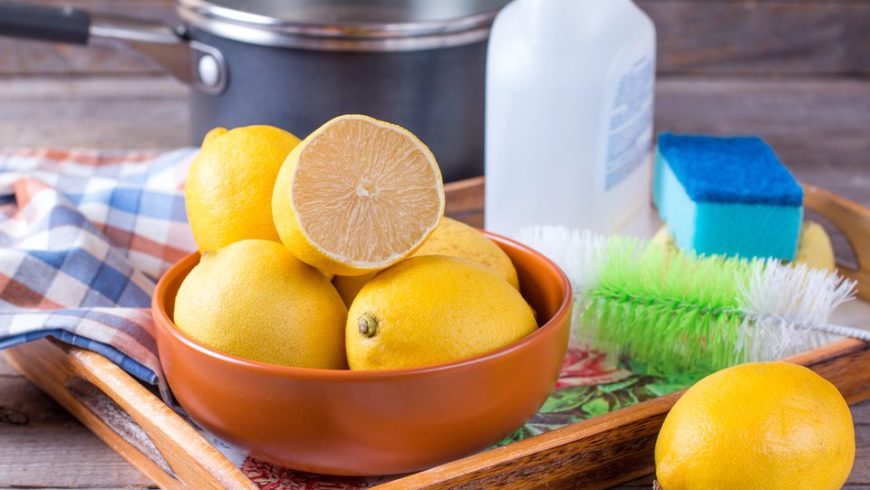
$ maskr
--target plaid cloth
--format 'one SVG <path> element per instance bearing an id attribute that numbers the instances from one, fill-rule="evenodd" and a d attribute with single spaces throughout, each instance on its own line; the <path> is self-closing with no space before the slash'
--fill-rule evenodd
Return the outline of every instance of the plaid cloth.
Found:
<path id="1" fill-rule="evenodd" d="M 163 384 L 148 305 L 157 280 L 170 265 L 195 248 L 186 218 L 182 187 L 194 149 L 159 152 L 112 152 L 102 151 L 14 150 L 0 153 L 0 349 L 48 336 L 101 353 L 138 379 L 151 384 Z"/>

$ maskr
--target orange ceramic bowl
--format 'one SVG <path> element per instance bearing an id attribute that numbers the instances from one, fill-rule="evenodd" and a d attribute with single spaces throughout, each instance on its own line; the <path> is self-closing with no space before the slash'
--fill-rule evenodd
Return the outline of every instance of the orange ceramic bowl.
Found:
<path id="1" fill-rule="evenodd" d="M 342 475 L 379 475 L 412 472 L 462 457 L 485 448 L 507 436 L 538 410 L 554 387 L 567 348 L 572 300 L 571 288 L 565 274 L 546 257 L 518 243 L 489 234 L 511 257 L 518 271 L 524 297 L 537 312 L 541 327 L 520 341 L 496 351 L 463 361 L 423 368 L 376 371 L 325 370 L 272 365 L 216 352 L 187 337 L 172 324 L 173 302 L 182 280 L 200 259 L 198 254 L 189 255 L 169 269 L 157 285 L 152 305 L 158 349 L 164 373 L 178 402 L 195 421 L 225 440 L 250 450 L 252 456 L 289 468 L 318 473 Z"/>

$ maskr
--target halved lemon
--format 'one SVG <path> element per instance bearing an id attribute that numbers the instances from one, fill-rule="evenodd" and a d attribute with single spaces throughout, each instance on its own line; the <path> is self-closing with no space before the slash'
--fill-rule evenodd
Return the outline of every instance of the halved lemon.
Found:
<path id="1" fill-rule="evenodd" d="M 443 213 L 445 204 L 442 176 L 433 154 L 418 138 L 402 127 L 361 115 L 344 115 L 329 121 L 303 140 L 287 157 L 277 178 L 272 200 L 274 222 L 282 242 L 300 260 L 329 273 L 352 276 L 381 270 L 412 254 L 436 228 Z"/>

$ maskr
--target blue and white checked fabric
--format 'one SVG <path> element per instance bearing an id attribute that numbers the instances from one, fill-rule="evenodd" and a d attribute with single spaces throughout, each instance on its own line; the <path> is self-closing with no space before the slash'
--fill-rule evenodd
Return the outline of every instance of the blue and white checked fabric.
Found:
<path id="1" fill-rule="evenodd" d="M 151 327 L 150 298 L 157 279 L 170 265 L 195 248 L 184 211 L 183 184 L 195 148 L 161 152 L 122 152 L 71 150 L 12 150 L 0 152 L 0 349 L 48 336 L 103 354 L 138 379 L 155 385 L 162 379 Z"/>

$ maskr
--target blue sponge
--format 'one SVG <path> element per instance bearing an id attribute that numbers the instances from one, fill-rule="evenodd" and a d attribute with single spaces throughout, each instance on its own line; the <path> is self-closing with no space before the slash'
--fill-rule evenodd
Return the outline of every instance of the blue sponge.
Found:
<path id="1" fill-rule="evenodd" d="M 715 254 L 745 257 L 770 257 L 792 260 L 795 256 L 803 211 L 803 191 L 793 176 L 781 163 L 771 148 L 758 137 L 722 137 L 683 135 L 664 133 L 658 137 L 653 190 L 655 204 L 680 248 L 707 255 Z"/>

